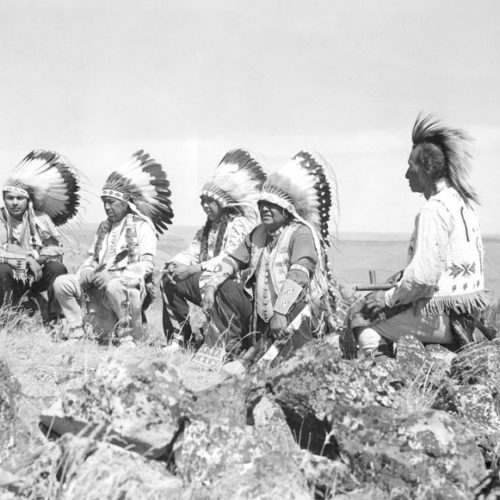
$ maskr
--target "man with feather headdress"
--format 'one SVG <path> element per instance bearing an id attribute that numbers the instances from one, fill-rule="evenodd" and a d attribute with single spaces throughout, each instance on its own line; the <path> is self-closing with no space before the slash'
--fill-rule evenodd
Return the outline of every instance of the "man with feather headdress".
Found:
<path id="1" fill-rule="evenodd" d="M 88 320 L 97 336 L 112 334 L 119 343 L 132 345 L 142 338 L 144 317 L 143 312 L 151 298 L 149 291 L 151 283 L 157 244 L 157 234 L 166 230 L 173 217 L 170 200 L 169 182 L 161 165 L 141 150 L 132 155 L 131 161 L 112 173 L 107 180 L 101 194 L 107 219 L 100 224 L 87 258 L 74 275 L 61 276 L 54 282 L 54 289 L 68 323 L 68 338 L 78 339 L 84 336 L 83 315 L 80 303 L 85 300 L 87 306 Z"/>
<path id="2" fill-rule="evenodd" d="M 258 342 L 264 350 L 269 342 L 277 341 L 282 344 L 281 355 L 286 356 L 312 338 L 323 334 L 328 328 L 331 319 L 333 298 L 330 293 L 329 274 L 326 250 L 329 245 L 329 224 L 334 223 L 331 211 L 336 205 L 336 183 L 331 169 L 324 159 L 317 154 L 301 151 L 296 155 L 281 169 L 271 174 L 263 186 L 258 203 L 262 223 L 246 236 L 242 244 L 221 261 L 207 285 L 203 303 L 204 310 L 210 314 L 217 329 L 223 336 L 226 350 L 233 357 Z M 229 278 L 242 269 L 247 271 L 245 284 Z"/>
<path id="3" fill-rule="evenodd" d="M 371 293 L 354 305 L 350 313 L 350 326 L 362 351 L 367 354 L 373 353 L 392 354 L 392 342 L 406 335 L 412 335 L 425 343 L 434 343 L 460 345 L 468 342 L 471 337 L 475 319 L 488 304 L 489 298 L 484 288 L 483 247 L 479 223 L 472 205 L 478 202 L 478 196 L 467 180 L 470 158 L 469 148 L 470 138 L 464 131 L 448 127 L 431 116 L 418 116 L 412 134 L 413 145 L 406 174 L 411 191 L 424 194 L 426 201 L 415 220 L 415 228 L 409 244 L 407 267 L 392 280 L 393 286 L 388 290 Z"/>
<path id="4" fill-rule="evenodd" d="M 267 174 L 257 160 L 247 150 L 235 149 L 227 153 L 222 159 L 210 181 L 203 186 L 201 196 L 201 205 L 207 216 L 207 222 L 196 234 L 189 247 L 175 256 L 166 265 L 162 281 L 163 297 L 163 319 L 164 331 L 167 339 L 172 341 L 172 347 L 188 344 L 192 339 L 191 327 L 188 319 L 189 311 L 188 301 L 196 305 L 201 305 L 202 297 L 207 280 L 222 258 L 238 247 L 245 237 L 258 222 L 257 200 Z"/>
<path id="5" fill-rule="evenodd" d="M 32 310 L 33 301 L 28 298 L 45 290 L 48 295 L 48 315 L 44 320 L 49 321 L 57 320 L 61 315 L 61 310 L 54 294 L 53 283 L 56 277 L 67 272 L 62 262 L 63 252 L 60 233 L 56 226 L 62 226 L 76 215 L 79 204 L 79 183 L 74 169 L 65 158 L 54 152 L 40 150 L 29 153 L 13 171 L 3 188 L 4 207 L 0 208 L 0 231 L 2 231 L 0 254 L 0 306 L 7 304 L 16 305 L 20 303 L 27 305 Z"/>

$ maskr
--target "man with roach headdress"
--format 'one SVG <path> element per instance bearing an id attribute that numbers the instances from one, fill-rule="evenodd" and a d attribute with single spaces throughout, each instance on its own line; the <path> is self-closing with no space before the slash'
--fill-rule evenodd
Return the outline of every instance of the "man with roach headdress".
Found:
<path id="1" fill-rule="evenodd" d="M 67 337 L 76 340 L 85 336 L 84 319 L 92 326 L 95 336 L 110 336 L 121 345 L 133 346 L 143 335 L 144 311 L 151 301 L 152 279 L 158 234 L 167 229 L 173 218 L 170 199 L 171 194 L 166 174 L 161 165 L 141 150 L 135 153 L 131 160 L 109 176 L 100 195 L 108 218 L 100 224 L 87 258 L 74 275 L 61 276 L 54 282 L 54 289 L 67 321 Z M 87 314 L 85 318 L 81 308 L 82 301 L 86 304 Z"/>
<path id="2" fill-rule="evenodd" d="M 203 302 L 204 310 L 210 314 L 218 332 L 222 336 L 227 353 L 239 363 L 238 357 L 246 356 L 251 349 L 261 353 L 276 342 L 280 344 L 280 356 L 285 357 L 312 338 L 320 336 L 329 330 L 333 308 L 327 254 L 330 243 L 331 226 L 336 224 L 332 213 L 337 205 L 336 181 L 330 166 L 318 154 L 301 151 L 279 170 L 272 173 L 264 184 L 258 201 L 261 223 L 244 239 L 243 243 L 222 260 L 208 282 Z M 229 278 L 242 270 L 247 270 L 244 284 Z"/>
<path id="3" fill-rule="evenodd" d="M 262 165 L 247 151 L 239 148 L 228 152 L 222 159 L 209 182 L 203 186 L 200 198 L 202 207 L 208 217 L 206 223 L 196 234 L 189 247 L 175 256 L 166 264 L 162 279 L 163 303 L 163 325 L 165 335 L 170 342 L 172 349 L 187 345 L 193 341 L 189 318 L 189 308 L 188 301 L 200 307 L 205 285 L 211 274 L 222 258 L 236 248 L 258 222 L 257 200 L 262 186 L 267 177 Z"/>
<path id="4" fill-rule="evenodd" d="M 471 156 L 469 150 L 470 137 L 463 130 L 447 127 L 431 115 L 418 117 L 413 128 L 412 137 L 413 145 L 406 173 L 410 189 L 414 192 L 423 194 L 426 200 L 415 220 L 415 226 L 409 245 L 407 267 L 391 279 L 393 285 L 389 290 L 372 292 L 353 306 L 349 316 L 350 326 L 362 351 L 366 354 L 393 354 L 392 342 L 406 335 L 413 335 L 424 343 L 437 343 L 456 346 L 469 342 L 478 316 L 486 307 L 489 301 L 488 293 L 484 290 L 483 247 L 479 224 L 472 205 L 478 202 L 478 196 L 467 180 Z"/>
<path id="5" fill-rule="evenodd" d="M 48 298 L 46 322 L 55 321 L 63 314 L 54 295 L 53 284 L 56 277 L 67 272 L 62 262 L 63 256 L 60 228 L 76 215 L 80 201 L 79 192 L 80 188 L 75 169 L 67 160 L 56 152 L 38 150 L 30 152 L 12 172 L 3 189 L 4 206 L 0 210 L 0 232 L 4 232 L 0 249 L 0 305 L 19 305 L 29 312 L 34 312 L 35 303 L 33 299 L 43 291 L 47 291 Z"/>

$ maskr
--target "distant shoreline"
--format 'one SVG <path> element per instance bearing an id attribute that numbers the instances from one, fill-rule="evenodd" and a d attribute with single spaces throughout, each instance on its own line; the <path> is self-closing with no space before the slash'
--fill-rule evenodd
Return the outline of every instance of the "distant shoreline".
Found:
<path id="1" fill-rule="evenodd" d="M 339 233 L 338 238 L 339 242 L 345 241 L 374 242 L 395 242 L 408 241 L 410 237 L 410 233 L 388 233 L 366 232 L 349 232 L 348 231 Z M 198 228 L 198 226 L 181 225 L 174 225 L 164 234 L 169 234 L 178 235 L 179 233 L 184 235 L 189 234 L 194 234 Z M 483 234 L 483 240 L 492 241 L 500 241 L 500 234 Z M 81 227 L 84 230 L 94 230 L 97 228 L 98 222 L 93 222 L 91 223 L 83 223 Z"/>

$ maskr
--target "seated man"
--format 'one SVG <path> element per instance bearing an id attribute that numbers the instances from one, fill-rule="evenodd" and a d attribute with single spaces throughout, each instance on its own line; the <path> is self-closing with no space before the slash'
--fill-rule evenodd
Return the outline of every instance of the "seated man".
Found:
<path id="1" fill-rule="evenodd" d="M 259 207 L 262 223 L 253 230 L 239 247 L 222 260 L 206 287 L 203 306 L 212 319 L 224 341 L 226 350 L 232 356 L 238 356 L 244 350 L 257 343 L 263 349 L 267 348 L 268 340 L 282 343 L 281 355 L 285 357 L 312 338 L 322 335 L 328 327 L 331 316 L 326 249 L 328 245 L 330 214 L 334 186 L 327 178 L 326 162 L 307 152 L 300 152 L 279 171 L 271 174 L 263 187 L 259 202 Z M 227 278 L 244 269 L 249 270 L 245 284 Z"/>
<path id="2" fill-rule="evenodd" d="M 157 230 L 160 234 L 171 222 L 173 215 L 170 205 L 169 183 L 161 166 L 140 150 L 133 155 L 132 162 L 109 175 L 101 196 L 108 219 L 100 224 L 87 258 L 74 275 L 61 276 L 54 282 L 54 290 L 67 321 L 69 338 L 78 339 L 84 336 L 83 317 L 80 302 L 84 300 L 87 305 L 88 319 L 97 335 L 114 335 L 120 343 L 132 345 L 142 338 L 143 307 L 147 294 L 147 286 L 153 272 L 157 241 Z"/>
<path id="3" fill-rule="evenodd" d="M 478 201 L 478 197 L 467 181 L 470 155 L 467 149 L 469 138 L 463 131 L 446 127 L 431 116 L 417 118 L 412 135 L 413 145 L 406 174 L 411 191 L 424 194 L 426 201 L 415 221 L 415 228 L 409 245 L 407 266 L 390 290 L 371 293 L 352 307 L 349 317 L 350 326 L 362 351 L 367 354 L 373 353 L 392 354 L 392 342 L 406 335 L 412 335 L 425 343 L 456 344 L 467 342 L 467 333 L 460 325 L 464 325 L 486 307 L 489 300 L 484 288 L 483 259 L 483 247 L 478 220 L 471 204 Z"/>
<path id="4" fill-rule="evenodd" d="M 11 304 L 24 306 L 33 313 L 33 301 L 27 300 L 27 295 L 47 291 L 48 295 L 48 311 L 44 320 L 48 322 L 57 320 L 61 315 L 61 311 L 53 291 L 53 283 L 56 277 L 67 272 L 62 262 L 63 252 L 60 235 L 56 227 L 64 224 L 76 214 L 79 203 L 79 184 L 72 166 L 63 158 L 56 153 L 47 151 L 33 151 L 24 158 L 14 171 L 3 188 L 4 207 L 0 208 L 0 232 L 2 232 L 0 254 L 0 306 Z"/>
<path id="5" fill-rule="evenodd" d="M 163 300 L 163 325 L 166 338 L 171 341 L 172 350 L 191 341 L 192 332 L 188 317 L 189 313 L 188 301 L 200 307 L 205 283 L 213 270 L 223 257 L 236 248 L 257 222 L 257 199 L 266 175 L 260 164 L 246 151 L 238 149 L 227 153 L 218 166 L 211 181 L 204 185 L 201 195 L 201 205 L 207 216 L 207 222 L 197 233 L 189 248 L 173 257 L 166 267 L 162 278 Z"/>

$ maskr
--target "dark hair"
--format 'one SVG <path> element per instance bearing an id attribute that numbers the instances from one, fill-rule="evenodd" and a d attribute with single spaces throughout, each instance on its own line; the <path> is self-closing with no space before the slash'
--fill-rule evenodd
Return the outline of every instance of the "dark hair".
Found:
<path id="1" fill-rule="evenodd" d="M 423 117 L 419 115 L 414 125 L 412 133 L 413 149 L 417 163 L 421 165 L 429 177 L 434 180 L 445 177 L 468 205 L 471 202 L 479 203 L 479 197 L 468 181 L 467 177 L 470 169 L 470 161 L 472 157 L 469 151 L 469 147 L 472 140 L 465 131 L 444 126 L 441 122 L 431 115 Z"/>

